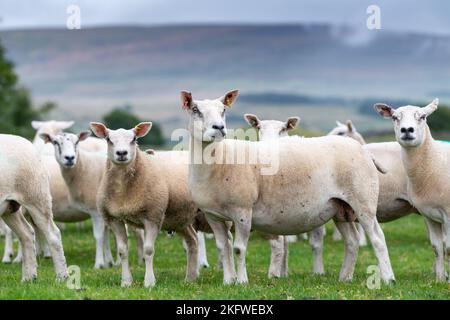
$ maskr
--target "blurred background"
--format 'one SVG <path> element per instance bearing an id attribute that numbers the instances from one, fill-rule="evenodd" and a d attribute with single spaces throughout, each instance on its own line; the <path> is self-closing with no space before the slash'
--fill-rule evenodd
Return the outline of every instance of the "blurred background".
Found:
<path id="1" fill-rule="evenodd" d="M 195 99 L 220 97 L 230 89 L 240 89 L 241 95 L 227 117 L 229 128 L 247 127 L 242 114 L 255 113 L 262 119 L 283 120 L 289 116 L 301 116 L 300 134 L 319 135 L 329 132 L 335 125 L 335 121 L 351 119 L 358 130 L 371 140 L 393 140 L 391 123 L 380 118 L 372 109 L 374 102 L 385 102 L 395 106 L 408 104 L 425 105 L 437 96 L 443 105 L 450 105 L 450 2 L 442 0 L 408 2 L 395 0 L 355 1 L 280 0 L 276 1 L 142 0 L 121 1 L 117 0 L 78 1 L 52 0 L 1 0 L 0 5 L 0 132 L 18 134 L 31 138 L 34 134 L 29 121 L 36 119 L 76 120 L 75 131 L 86 129 L 89 121 L 105 121 L 110 125 L 132 127 L 139 120 L 150 120 L 156 123 L 146 144 L 167 146 L 173 129 L 186 127 L 187 118 L 180 106 L 179 90 L 191 90 Z M 429 120 L 434 134 L 441 139 L 450 139 L 450 108 L 442 107 Z M 380 7 L 381 29 L 369 30 L 366 23 L 370 16 L 367 7 L 374 4 Z M 68 29 L 77 14 L 67 9 L 71 4 L 79 7 L 79 29 Z"/>

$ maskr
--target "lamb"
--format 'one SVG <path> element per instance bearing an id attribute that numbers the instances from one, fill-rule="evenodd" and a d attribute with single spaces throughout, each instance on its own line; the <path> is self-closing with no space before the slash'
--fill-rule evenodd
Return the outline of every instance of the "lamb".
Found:
<path id="1" fill-rule="evenodd" d="M 67 133 L 62 133 L 55 135 L 41 132 L 40 136 L 44 143 L 51 143 L 54 147 L 55 151 L 53 157 L 58 166 L 59 171 L 69 195 L 69 206 L 86 214 L 92 219 L 93 232 L 96 243 L 96 251 L 94 268 L 98 269 L 113 265 L 113 260 L 109 244 L 108 234 L 104 220 L 97 210 L 96 201 L 97 191 L 105 169 L 106 157 L 103 153 L 91 152 L 86 151 L 80 148 L 81 142 L 86 140 L 90 134 L 89 132 L 83 132 L 78 135 Z"/>
<path id="2" fill-rule="evenodd" d="M 409 202 L 409 198 L 407 192 L 407 175 L 402 163 L 398 160 L 401 159 L 401 146 L 396 142 L 371 143 L 367 144 L 362 136 L 356 129 L 352 122 L 348 120 L 345 125 L 338 122 L 338 127 L 332 130 L 329 134 L 336 134 L 349 137 L 354 139 L 362 144 L 364 148 L 370 152 L 372 156 L 380 162 L 384 168 L 386 172 L 385 174 L 379 174 L 380 187 L 377 210 L 377 220 L 382 223 L 389 222 L 413 213 L 419 213 L 415 207 Z"/>
<path id="3" fill-rule="evenodd" d="M 50 145 L 45 143 L 40 137 L 41 134 L 55 135 L 73 126 L 74 121 L 52 121 L 32 121 L 31 124 L 33 128 L 37 130 L 33 143 L 38 152 L 41 156 L 50 176 L 50 186 L 52 198 L 53 215 L 56 222 L 71 223 L 76 223 L 84 221 L 90 218 L 88 214 L 71 206 L 69 199 L 69 192 L 54 155 L 54 148 Z M 106 143 L 100 139 L 89 137 L 80 144 L 80 148 L 89 151 L 106 153 Z M 50 252 L 44 236 L 36 229 L 36 236 L 37 254 L 46 257 L 50 257 Z M 9 239 L 10 233 L 8 233 L 8 240 L 6 244 L 3 259 L 3 263 L 10 263 L 13 255 L 12 239 Z M 19 248 L 19 253 L 13 262 L 17 263 L 21 261 L 21 253 Z M 99 262 L 96 266 L 102 266 Z M 108 252 L 108 247 L 104 249 Z"/>
<path id="4" fill-rule="evenodd" d="M 124 221 L 144 229 L 144 256 L 146 268 L 144 283 L 145 288 L 154 286 L 156 281 L 153 270 L 153 258 L 155 250 L 155 240 L 161 228 L 170 231 L 175 231 L 185 239 L 188 247 L 186 281 L 192 281 L 198 277 L 198 254 L 196 233 L 192 225 L 198 210 L 189 197 L 187 189 L 187 166 L 176 165 L 187 161 L 186 153 L 176 152 L 161 152 L 151 156 L 140 150 L 137 145 L 137 140 L 147 134 L 151 128 L 151 122 L 140 123 L 133 129 L 127 130 L 123 129 L 113 130 L 107 128 L 102 124 L 93 122 L 90 127 L 97 137 L 105 139 L 108 143 L 108 157 L 106 170 L 99 189 L 97 203 L 98 209 L 115 234 L 122 267 L 122 276 L 121 285 L 125 287 L 132 285 L 132 276 L 129 268 L 127 239 Z"/>
<path id="5" fill-rule="evenodd" d="M 54 149 L 50 145 L 46 145 L 40 137 L 40 135 L 44 133 L 54 135 L 58 134 L 71 127 L 74 125 L 74 121 L 58 121 L 52 120 L 50 121 L 32 121 L 31 125 L 37 131 L 35 136 L 33 140 L 33 143 L 41 155 L 45 154 L 50 155 L 54 155 Z M 88 137 L 81 145 L 80 143 L 81 148 L 87 151 L 96 152 L 103 152 L 106 154 L 107 149 L 106 144 L 102 140 L 92 137 Z"/>
<path id="6" fill-rule="evenodd" d="M 22 207 L 27 210 L 37 227 L 43 232 L 50 247 L 57 279 L 62 280 L 67 277 L 67 268 L 63 250 L 60 232 L 53 220 L 52 207 L 48 175 L 33 145 L 25 139 L 17 136 L 0 134 L 0 170 L 2 174 L 2 180 L 0 184 L 0 216 L 11 229 L 20 239 L 23 253 L 22 276 L 22 281 L 29 281 L 37 278 L 37 266 L 34 242 L 34 231 L 28 223 L 21 212 Z"/>
<path id="7" fill-rule="evenodd" d="M 247 122 L 258 132 L 259 141 L 267 141 L 288 136 L 288 132 L 296 127 L 300 120 L 300 117 L 290 117 L 284 122 L 276 120 L 260 120 L 255 114 L 245 114 L 244 117 Z M 293 235 L 287 236 L 273 236 L 269 237 L 272 249 L 271 262 L 269 272 L 269 277 L 276 276 L 274 277 L 287 276 L 288 274 L 288 243 L 297 241 L 297 236 Z M 313 253 L 313 272 L 316 274 L 324 274 L 323 260 L 322 256 L 323 246 L 323 238 L 325 234 L 325 226 L 322 226 L 317 229 L 313 230 L 309 240 Z M 305 233 L 301 235 L 305 240 L 308 239 L 307 234 Z"/>
<path id="8" fill-rule="evenodd" d="M 345 239 L 346 249 L 343 267 L 339 279 L 346 282 L 352 279 L 358 251 L 358 234 L 353 223 L 357 219 L 362 224 L 370 239 L 379 263 L 381 279 L 386 282 L 395 281 L 383 232 L 376 220 L 376 209 L 378 194 L 378 181 L 377 170 L 369 154 L 355 141 L 334 136 L 315 138 L 288 137 L 268 142 L 258 142 L 224 139 L 226 132 L 224 114 L 237 98 L 238 91 L 234 90 L 217 99 L 211 100 L 193 100 L 191 92 L 181 92 L 182 106 L 190 116 L 189 130 L 191 134 L 190 144 L 189 189 L 194 203 L 206 214 L 210 225 L 214 232 L 217 246 L 222 253 L 224 264 L 224 283 L 248 283 L 245 258 L 250 229 L 273 234 L 296 234 L 313 230 L 333 218 Z M 262 157 L 253 163 L 248 159 L 237 164 L 225 162 L 236 157 L 235 150 L 241 150 L 243 155 L 267 155 L 271 160 L 268 168 L 264 164 L 267 159 Z M 233 221 L 235 229 L 234 251 L 237 255 L 237 278 L 235 273 L 230 236 L 224 221 Z"/>
<path id="9" fill-rule="evenodd" d="M 450 192 L 450 145 L 441 143 L 433 139 L 426 119 L 437 109 L 439 101 L 435 99 L 425 107 L 420 107 L 408 105 L 396 109 L 386 104 L 380 103 L 375 104 L 374 108 L 382 117 L 392 120 L 397 141 L 401 147 L 401 158 L 407 177 L 407 193 L 411 203 L 424 217 L 428 230 L 431 243 L 436 255 L 434 269 L 438 281 L 446 281 L 445 262 L 445 256 L 450 257 L 450 200 L 448 196 Z"/>

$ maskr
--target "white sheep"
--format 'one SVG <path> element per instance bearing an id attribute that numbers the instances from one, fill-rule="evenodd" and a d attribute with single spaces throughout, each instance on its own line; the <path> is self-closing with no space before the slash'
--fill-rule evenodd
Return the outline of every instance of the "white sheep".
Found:
<path id="1" fill-rule="evenodd" d="M 89 136 L 90 132 L 83 132 L 78 135 L 68 133 L 62 133 L 55 135 L 44 133 L 40 134 L 41 139 L 46 143 L 51 143 L 55 150 L 53 158 L 57 160 L 55 160 L 66 187 L 69 197 L 69 207 L 80 211 L 92 218 L 93 233 L 96 243 L 95 268 L 103 268 L 113 265 L 113 260 L 109 244 L 108 233 L 104 220 L 97 210 L 96 199 L 98 189 L 105 169 L 106 159 L 106 155 L 102 153 L 86 151 L 80 148 L 81 142 L 86 140 Z"/>
<path id="2" fill-rule="evenodd" d="M 86 220 L 90 218 L 88 214 L 71 206 L 69 199 L 69 192 L 65 182 L 62 176 L 60 168 L 54 156 L 54 147 L 49 144 L 45 144 L 39 135 L 44 134 L 55 135 L 60 133 L 64 130 L 70 128 L 75 123 L 72 121 L 52 121 L 32 121 L 31 126 L 37 130 L 36 134 L 33 140 L 33 144 L 38 151 L 50 176 L 50 184 L 54 221 L 66 223 L 78 223 Z M 105 141 L 97 138 L 89 137 L 80 144 L 80 148 L 84 150 L 103 153 L 106 154 L 107 147 Z M 37 254 L 46 257 L 50 257 L 50 252 L 44 236 L 36 228 L 36 240 Z M 5 263 L 9 263 L 13 254 L 12 240 L 9 239 L 11 233 L 8 233 L 8 237 L 5 246 L 3 261 Z M 19 263 L 21 260 L 20 246 L 19 251 L 13 262 Z M 105 247 L 106 254 L 110 255 L 109 247 Z"/>
<path id="3" fill-rule="evenodd" d="M 424 107 L 420 107 L 408 105 L 395 109 L 385 104 L 378 103 L 374 105 L 375 110 L 384 118 L 392 120 L 397 141 L 401 147 L 401 158 L 407 177 L 407 192 L 410 202 L 424 217 L 429 233 L 430 240 L 436 256 L 434 267 L 437 281 L 446 281 L 445 262 L 445 257 L 450 257 L 450 201 L 449 197 L 450 191 L 450 145 L 439 142 L 434 140 L 427 124 L 427 118 L 438 108 L 438 98 Z"/>
<path id="4" fill-rule="evenodd" d="M 357 256 L 359 235 L 353 223 L 357 218 L 366 230 L 378 259 L 381 279 L 386 282 L 395 281 L 383 232 L 376 220 L 376 209 L 378 194 L 378 181 L 377 170 L 370 156 L 357 141 L 333 136 L 314 138 L 287 137 L 267 142 L 257 142 L 229 139 L 224 139 L 226 132 L 224 116 L 226 110 L 232 105 L 238 94 L 236 89 L 215 100 L 193 100 L 191 93 L 185 91 L 181 92 L 182 106 L 190 115 L 189 130 L 191 134 L 190 144 L 189 189 L 194 203 L 205 213 L 214 232 L 217 245 L 223 256 L 224 283 L 248 283 L 245 257 L 251 228 L 271 234 L 297 234 L 313 230 L 333 218 L 343 235 L 346 247 L 344 262 L 340 275 L 340 280 L 351 280 Z M 230 236 L 224 221 L 233 221 L 235 229 L 234 251 L 237 255 L 237 279 L 235 271 Z M 231 161 L 243 155 L 266 155 L 249 161 L 250 156 L 238 163 Z"/>
<path id="5" fill-rule="evenodd" d="M 67 277 L 67 269 L 59 230 L 53 221 L 49 179 L 46 171 L 33 145 L 25 139 L 17 136 L 0 134 L 0 170 L 2 174 L 2 179 L 0 185 L 0 215 L 6 223 L 17 235 L 21 241 L 23 257 L 22 281 L 29 281 L 37 277 L 37 267 L 34 243 L 34 231 L 19 211 L 21 207 L 27 210 L 37 227 L 45 236 L 50 248 L 55 268 L 57 279 L 61 280 Z"/>
<path id="6" fill-rule="evenodd" d="M 197 278 L 199 274 L 198 265 L 197 237 L 192 224 L 197 214 L 197 209 L 190 198 L 187 189 L 187 166 L 181 166 L 177 164 L 187 161 L 186 153 L 178 152 L 161 152 L 151 156 L 140 150 L 137 145 L 137 139 L 146 135 L 151 127 L 151 122 L 138 124 L 134 129 L 127 130 L 123 129 L 113 130 L 106 128 L 102 123 L 91 123 L 91 128 L 97 137 L 106 139 L 108 143 L 108 154 L 107 167 L 98 194 L 97 205 L 99 210 L 116 236 L 117 246 L 122 265 L 122 286 L 128 286 L 132 284 L 132 277 L 129 267 L 127 238 L 124 222 L 144 228 L 144 256 L 146 268 L 144 283 L 145 287 L 153 287 L 156 281 L 153 270 L 153 258 L 155 250 L 155 240 L 161 228 L 170 231 L 175 231 L 185 239 L 188 247 L 186 280 L 191 281 Z"/>
<path id="7" fill-rule="evenodd" d="M 46 145 L 43 141 L 39 136 L 43 133 L 54 135 L 58 134 L 71 127 L 74 125 L 74 121 L 59 121 L 52 120 L 48 121 L 32 121 L 31 125 L 36 131 L 33 143 L 41 155 L 45 154 L 52 155 L 54 154 L 54 148 L 51 147 L 51 145 Z M 107 150 L 106 143 L 100 139 L 89 137 L 80 145 L 83 150 L 94 152 L 102 152 L 106 154 Z"/>
<path id="8" fill-rule="evenodd" d="M 260 120 L 255 114 L 245 114 L 244 117 L 247 122 L 258 132 L 259 141 L 268 141 L 288 136 L 288 132 L 296 127 L 300 121 L 300 117 L 289 117 L 285 122 L 276 120 Z M 270 241 L 272 249 L 271 262 L 270 267 L 269 276 L 287 276 L 288 272 L 288 244 L 297 241 L 297 236 L 293 235 L 284 236 L 271 237 Z M 312 233 L 309 239 L 310 244 L 313 251 L 313 273 L 318 274 L 324 274 L 324 270 L 322 254 L 323 250 L 323 238 L 325 234 L 325 226 L 322 226 L 310 232 Z M 307 233 L 304 233 L 299 236 L 306 240 L 308 239 Z M 281 256 L 283 260 L 279 260 Z"/>

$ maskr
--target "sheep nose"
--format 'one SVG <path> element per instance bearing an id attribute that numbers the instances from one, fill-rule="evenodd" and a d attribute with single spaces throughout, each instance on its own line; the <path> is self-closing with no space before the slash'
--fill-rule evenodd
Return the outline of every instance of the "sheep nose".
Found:
<path id="1" fill-rule="evenodd" d="M 116 151 L 116 155 L 119 156 L 126 156 L 128 153 L 128 151 Z"/>
<path id="2" fill-rule="evenodd" d="M 401 133 L 406 133 L 406 132 L 410 133 L 414 133 L 414 128 L 412 127 L 407 128 L 403 127 L 401 129 Z"/>
<path id="3" fill-rule="evenodd" d="M 65 156 L 65 159 L 68 161 L 74 161 L 75 157 L 76 156 Z"/>
<path id="4" fill-rule="evenodd" d="M 212 128 L 220 131 L 224 131 L 223 130 L 225 127 L 223 124 L 221 125 L 212 125 Z"/>

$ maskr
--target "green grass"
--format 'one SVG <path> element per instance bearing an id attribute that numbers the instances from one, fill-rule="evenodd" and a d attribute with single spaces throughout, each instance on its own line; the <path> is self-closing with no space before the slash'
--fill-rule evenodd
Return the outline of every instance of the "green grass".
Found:
<path id="1" fill-rule="evenodd" d="M 211 267 L 202 271 L 201 276 L 196 283 L 184 283 L 185 263 L 185 256 L 179 237 L 168 238 L 164 233 L 159 236 L 156 247 L 155 266 L 157 285 L 152 290 L 143 288 L 144 268 L 137 263 L 134 239 L 131 245 L 131 265 L 135 283 L 131 288 L 120 288 L 120 267 L 104 270 L 94 270 L 94 242 L 88 225 L 81 231 L 70 225 L 62 232 L 66 257 L 69 265 L 78 265 L 81 269 L 81 290 L 69 290 L 64 283 L 55 282 L 51 260 L 39 259 L 38 279 L 32 283 L 24 284 L 20 283 L 21 271 L 20 265 L 0 265 L 0 299 L 450 299 L 450 285 L 446 283 L 436 283 L 432 270 L 434 255 L 427 239 L 424 223 L 420 216 L 410 216 L 383 226 L 385 233 L 397 282 L 391 286 L 382 285 L 379 290 L 370 290 L 366 287 L 367 267 L 376 264 L 376 260 L 370 247 L 361 248 L 353 283 L 338 283 L 338 275 L 343 257 L 343 243 L 331 241 L 332 226 L 328 224 L 324 255 L 326 276 L 312 276 L 311 250 L 305 240 L 290 245 L 290 277 L 285 279 L 267 279 L 267 273 L 269 258 L 269 247 L 266 241 L 254 233 L 249 244 L 247 262 L 250 285 L 222 286 L 222 271 L 216 268 L 217 254 L 213 240 L 207 240 L 209 259 Z M 0 247 L 3 253 L 3 240 Z"/>

